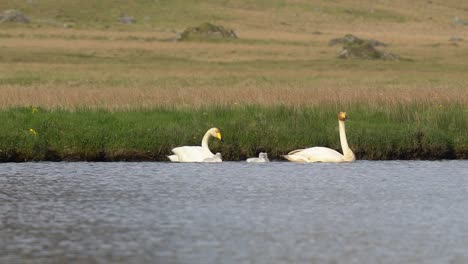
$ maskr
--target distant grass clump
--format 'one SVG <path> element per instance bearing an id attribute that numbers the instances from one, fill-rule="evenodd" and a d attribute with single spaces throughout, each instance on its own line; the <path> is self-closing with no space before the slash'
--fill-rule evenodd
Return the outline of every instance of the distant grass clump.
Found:
<path id="1" fill-rule="evenodd" d="M 370 42 L 365 41 L 361 43 L 347 43 L 343 45 L 343 48 L 338 57 L 344 59 L 369 59 L 396 60 L 400 57 L 397 55 L 381 51 L 376 49 Z"/>
<path id="2" fill-rule="evenodd" d="M 190 27 L 184 30 L 181 34 L 178 40 L 182 41 L 197 40 L 212 40 L 233 39 L 237 39 L 237 35 L 232 29 L 228 29 L 224 27 L 219 25 L 215 25 L 211 23 L 202 23 L 201 25 L 194 27 Z"/>
<path id="3" fill-rule="evenodd" d="M 221 152 L 225 160 L 241 160 L 257 155 L 260 151 L 267 152 L 272 159 L 280 159 L 280 155 L 294 149 L 315 146 L 325 146 L 341 151 L 338 133 L 336 114 L 341 109 L 336 106 L 299 108 L 279 106 L 271 107 L 248 106 L 240 107 L 213 107 L 194 109 L 176 109 L 162 108 L 149 110 L 115 111 L 82 109 L 73 111 L 26 108 L 9 109 L 0 111 L 1 124 L 0 129 L 0 161 L 40 161 L 44 160 L 59 161 L 125 161 L 130 160 L 167 161 L 166 155 L 170 154 L 173 147 L 184 145 L 199 145 L 202 137 L 208 128 L 217 127 L 221 129 L 226 142 L 211 141 L 211 147 L 214 152 Z M 347 124 L 348 141 L 359 159 L 383 160 L 390 159 L 459 159 L 468 158 L 468 111 L 463 105 L 456 104 L 441 108 L 418 104 L 396 106 L 392 109 L 379 109 L 353 105 L 346 108 L 351 119 Z"/>
<path id="4" fill-rule="evenodd" d="M 336 38 L 329 41 L 329 47 L 338 44 L 342 44 L 343 48 L 338 57 L 344 59 L 351 59 L 355 58 L 362 59 L 375 59 L 392 60 L 396 60 L 400 57 L 397 55 L 385 52 L 376 49 L 377 46 L 386 46 L 388 45 L 377 40 L 371 39 L 363 39 L 355 36 L 351 34 L 347 34 L 341 38 Z"/>
<path id="5" fill-rule="evenodd" d="M 398 22 L 400 23 L 405 22 L 406 18 L 398 13 L 386 10 L 376 9 L 367 9 L 367 10 L 352 8 L 338 8 L 334 10 L 334 13 L 348 15 L 348 16 L 360 18 L 368 20 L 383 21 Z"/>

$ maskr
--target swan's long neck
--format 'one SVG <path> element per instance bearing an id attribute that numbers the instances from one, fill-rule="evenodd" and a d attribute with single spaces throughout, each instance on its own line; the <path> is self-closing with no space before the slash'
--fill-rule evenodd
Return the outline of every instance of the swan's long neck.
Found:
<path id="1" fill-rule="evenodd" d="M 351 149 L 349 148 L 346 135 L 345 128 L 345 122 L 340 120 L 339 121 L 339 130 L 341 146 L 343 151 L 344 161 L 353 161 L 355 160 L 355 156 Z"/>
<path id="2" fill-rule="evenodd" d="M 213 156 L 214 154 L 210 151 L 208 143 L 209 139 L 211 136 L 210 131 L 207 131 L 204 136 L 202 140 L 202 144 L 201 145 L 203 150 L 212 154 Z"/>

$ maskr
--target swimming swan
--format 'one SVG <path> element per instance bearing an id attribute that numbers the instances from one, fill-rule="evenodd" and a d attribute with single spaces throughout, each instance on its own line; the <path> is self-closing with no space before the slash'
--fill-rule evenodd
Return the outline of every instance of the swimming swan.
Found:
<path id="1" fill-rule="evenodd" d="M 222 162 L 222 157 L 221 153 L 217 152 L 213 157 L 207 158 L 204 159 L 203 162 Z"/>
<path id="2" fill-rule="evenodd" d="M 260 154 L 259 152 L 259 157 L 257 158 L 249 158 L 245 161 L 248 162 L 269 162 L 269 161 L 267 153 L 261 152 Z"/>
<path id="3" fill-rule="evenodd" d="M 355 161 L 355 156 L 351 149 L 349 148 L 346 136 L 345 129 L 345 121 L 348 117 L 345 112 L 341 112 L 338 114 L 339 126 L 339 131 L 341 146 L 344 154 L 342 154 L 332 149 L 324 147 L 315 147 L 304 149 L 300 149 L 289 152 L 288 155 L 283 155 L 283 157 L 290 161 L 297 162 L 351 162 Z"/>
<path id="4" fill-rule="evenodd" d="M 202 140 L 201 146 L 187 146 L 177 147 L 171 150 L 173 151 L 174 155 L 167 156 L 173 162 L 203 162 L 207 158 L 212 158 L 215 156 L 210 150 L 208 145 L 208 141 L 210 137 L 214 137 L 219 139 L 219 140 L 223 141 L 221 133 L 218 128 L 210 128 L 205 134 Z"/>

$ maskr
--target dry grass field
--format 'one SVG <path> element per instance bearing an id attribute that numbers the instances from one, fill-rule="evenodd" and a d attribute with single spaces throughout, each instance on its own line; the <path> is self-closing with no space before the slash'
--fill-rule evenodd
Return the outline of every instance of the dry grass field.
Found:
<path id="1" fill-rule="evenodd" d="M 16 3 L 10 0 L 0 4 L 0 9 L 17 8 L 30 15 L 31 23 L 27 25 L 0 24 L 0 106 L 4 108 L 15 106 L 39 106 L 47 108 L 62 108 L 91 107 L 115 109 L 124 108 L 149 108 L 162 106 L 189 107 L 208 105 L 236 105 L 241 104 L 276 105 L 310 105 L 362 103 L 371 106 L 415 103 L 442 105 L 457 102 L 468 106 L 468 26 L 456 25 L 452 22 L 454 16 L 468 19 L 468 11 L 461 1 L 347 1 L 223 1 L 207 1 L 197 4 L 180 1 L 137 1 L 133 4 L 99 4 L 84 0 L 78 13 L 76 4 L 49 0 Z M 374 38 L 389 44 L 385 49 L 410 60 L 390 61 L 343 60 L 335 57 L 342 47 L 328 45 L 329 40 L 349 33 L 362 37 Z M 185 27 L 209 21 L 233 28 L 240 38 L 234 41 L 175 42 L 174 39 Z M 136 17 L 137 23 L 130 25 L 120 25 L 116 17 L 124 11 Z M 453 36 L 463 37 L 466 41 L 452 42 L 448 40 Z M 63 28 L 61 23 L 73 23 L 73 28 Z"/>

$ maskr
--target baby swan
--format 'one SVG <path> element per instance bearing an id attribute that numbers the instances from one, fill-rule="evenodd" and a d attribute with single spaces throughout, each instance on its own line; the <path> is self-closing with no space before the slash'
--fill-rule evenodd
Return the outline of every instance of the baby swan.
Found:
<path id="1" fill-rule="evenodd" d="M 214 156 L 209 158 L 205 158 L 202 162 L 222 162 L 222 157 L 221 153 L 217 152 Z"/>
<path id="2" fill-rule="evenodd" d="M 267 153 L 261 152 L 260 154 L 259 152 L 259 157 L 257 158 L 249 158 L 245 161 L 248 162 L 254 162 L 258 163 L 263 162 L 269 162 L 269 161 Z"/>

